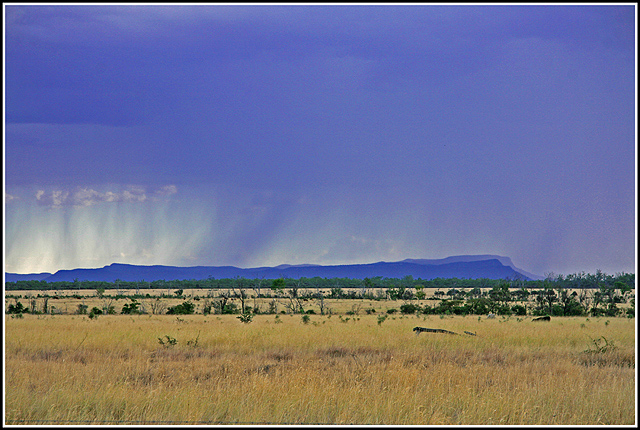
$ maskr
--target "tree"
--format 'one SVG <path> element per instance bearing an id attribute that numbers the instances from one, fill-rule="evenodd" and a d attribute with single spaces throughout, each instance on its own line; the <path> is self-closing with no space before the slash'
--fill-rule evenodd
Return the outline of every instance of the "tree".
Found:
<path id="1" fill-rule="evenodd" d="M 245 315 L 245 302 L 248 297 L 244 286 L 245 284 L 245 279 L 238 276 L 235 279 L 235 283 L 237 287 L 237 292 L 235 287 L 233 287 L 233 292 L 235 297 L 240 299 L 241 303 L 241 313 Z"/>
<path id="2" fill-rule="evenodd" d="M 520 302 L 524 302 L 528 301 L 530 294 L 530 293 L 523 285 L 521 288 L 511 293 L 514 298 L 518 301 Z"/>
<path id="3" fill-rule="evenodd" d="M 509 301 L 511 301 L 511 294 L 509 290 L 509 285 L 505 282 L 493 287 L 489 292 L 489 297 L 493 300 L 497 302 L 502 306 L 506 306 Z"/>
<path id="4" fill-rule="evenodd" d="M 156 315 L 157 314 L 161 314 L 165 309 L 167 305 L 164 301 L 157 297 L 152 301 L 151 302 L 150 306 L 152 314 Z"/>
<path id="5" fill-rule="evenodd" d="M 282 294 L 286 286 L 286 284 L 284 278 L 273 279 L 271 286 L 271 290 L 279 294 Z"/>
<path id="6" fill-rule="evenodd" d="M 258 307 L 256 301 L 257 298 L 260 298 L 261 294 L 261 287 L 263 280 L 264 282 L 265 277 L 263 274 L 261 277 L 256 279 L 252 287 L 255 293 L 254 298 L 254 305 L 253 307 L 257 314 Z"/>
<path id="7" fill-rule="evenodd" d="M 320 289 L 318 287 L 316 295 L 316 302 L 319 306 L 321 315 L 324 315 L 327 307 L 325 303 L 325 299 L 324 295 Z"/>
<path id="8" fill-rule="evenodd" d="M 287 306 L 292 313 L 304 313 L 303 305 L 302 300 L 299 293 L 300 287 L 300 279 L 297 283 L 293 283 L 289 289 L 289 298 L 290 302 Z"/>
<path id="9" fill-rule="evenodd" d="M 557 297 L 555 292 L 547 282 L 543 290 L 536 291 L 536 297 L 535 297 L 537 305 L 534 314 L 538 315 L 542 315 L 544 314 L 549 315 L 553 315 L 553 306 L 556 301 Z"/>
<path id="10" fill-rule="evenodd" d="M 222 291 L 218 296 L 218 300 L 214 302 L 214 306 L 220 314 L 234 313 L 235 309 L 235 305 L 229 302 L 231 297 L 227 291 Z"/>
<path id="11" fill-rule="evenodd" d="M 373 282 L 370 278 L 366 277 L 363 279 L 362 296 L 364 299 L 366 292 L 374 286 Z"/>
<path id="12" fill-rule="evenodd" d="M 584 314 L 584 310 L 577 300 L 578 295 L 575 291 L 569 295 L 569 290 L 559 286 L 556 290 L 557 293 L 558 307 L 561 316 L 578 316 Z"/>

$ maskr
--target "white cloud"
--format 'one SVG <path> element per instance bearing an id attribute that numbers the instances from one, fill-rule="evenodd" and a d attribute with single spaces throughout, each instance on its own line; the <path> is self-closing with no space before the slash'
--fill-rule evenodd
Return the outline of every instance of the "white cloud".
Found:
<path id="1" fill-rule="evenodd" d="M 177 193 L 177 187 L 174 185 L 166 185 L 168 186 L 164 186 L 159 189 L 155 191 L 155 195 L 162 196 L 169 196 Z"/>
<path id="2" fill-rule="evenodd" d="M 72 190 L 52 190 L 48 192 L 42 190 L 38 190 L 35 195 L 36 200 L 39 205 L 56 209 L 69 206 L 76 207 L 86 207 L 101 203 L 120 202 L 143 202 L 149 199 L 153 200 L 157 200 L 161 197 L 167 197 L 177 193 L 177 189 L 175 185 L 168 185 L 156 189 L 148 190 L 142 186 L 130 186 L 121 191 L 110 191 L 101 192 L 91 188 L 79 186 Z"/>
<path id="3" fill-rule="evenodd" d="M 19 197 L 13 195 L 8 193 L 5 193 L 5 204 L 7 204 L 12 201 L 15 200 L 19 199 Z"/>

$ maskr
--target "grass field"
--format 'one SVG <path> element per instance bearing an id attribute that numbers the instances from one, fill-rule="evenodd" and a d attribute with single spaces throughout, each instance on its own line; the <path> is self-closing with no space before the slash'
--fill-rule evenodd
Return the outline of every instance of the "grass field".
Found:
<path id="1" fill-rule="evenodd" d="M 345 316 L 312 316 L 306 325 L 300 315 L 256 315 L 251 324 L 243 324 L 233 315 L 139 315 L 103 315 L 93 321 L 82 315 L 26 315 L 22 318 L 5 317 L 5 424 L 81 424 L 204 423 L 436 425 L 458 424 L 465 425 L 635 425 L 635 320 L 623 318 L 552 318 L 551 322 L 531 322 L 531 317 L 487 319 L 483 317 L 389 316 L 380 324 L 376 315 Z M 415 325 L 458 332 L 475 332 L 477 336 L 425 333 L 417 335 L 411 330 Z"/>

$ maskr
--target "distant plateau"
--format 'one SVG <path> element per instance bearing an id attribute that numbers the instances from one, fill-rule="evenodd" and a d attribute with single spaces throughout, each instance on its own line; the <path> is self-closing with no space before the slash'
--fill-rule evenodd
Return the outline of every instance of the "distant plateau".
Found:
<path id="1" fill-rule="evenodd" d="M 315 265 L 311 264 L 293 265 L 285 264 L 273 267 L 241 268 L 230 266 L 202 266 L 186 267 L 155 265 L 149 266 L 114 263 L 101 268 L 62 270 L 52 273 L 23 274 L 5 273 L 5 282 L 36 280 L 50 282 L 95 281 L 112 282 L 119 280 L 125 281 L 194 280 L 213 278 L 217 279 L 241 277 L 249 279 L 263 278 L 267 279 L 288 278 L 294 279 L 319 277 L 324 278 L 346 278 L 359 279 L 380 277 L 387 278 L 402 278 L 406 276 L 427 280 L 438 278 L 481 279 L 479 278 L 537 280 L 544 278 L 515 267 L 509 257 L 493 255 L 465 255 L 436 259 L 407 259 L 395 262 L 380 262 L 365 264 L 333 265 Z"/>

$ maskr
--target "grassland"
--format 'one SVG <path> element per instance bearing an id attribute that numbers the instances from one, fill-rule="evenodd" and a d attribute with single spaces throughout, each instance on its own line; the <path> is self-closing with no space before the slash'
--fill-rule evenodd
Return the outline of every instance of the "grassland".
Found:
<path id="1" fill-rule="evenodd" d="M 26 315 L 22 318 L 5 317 L 5 418 L 7 424 L 80 424 L 205 423 L 436 425 L 635 425 L 635 320 L 623 318 L 552 318 L 551 322 L 531 322 L 531 317 L 487 319 L 483 317 L 389 316 L 381 323 L 376 315 L 354 315 L 310 316 L 306 325 L 300 315 L 256 315 L 251 324 L 243 324 L 233 315 L 102 315 L 93 320 L 81 315 Z M 425 333 L 416 336 L 411 329 L 416 325 L 459 332 L 475 332 L 477 336 Z"/>

